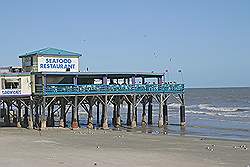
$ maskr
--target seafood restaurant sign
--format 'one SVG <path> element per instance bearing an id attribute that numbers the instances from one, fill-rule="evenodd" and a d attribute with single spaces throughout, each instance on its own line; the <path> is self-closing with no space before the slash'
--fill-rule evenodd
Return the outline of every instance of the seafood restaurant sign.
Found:
<path id="1" fill-rule="evenodd" d="M 79 72 L 79 58 L 57 57 L 38 57 L 38 72 L 67 72 L 65 71 L 72 72 Z"/>

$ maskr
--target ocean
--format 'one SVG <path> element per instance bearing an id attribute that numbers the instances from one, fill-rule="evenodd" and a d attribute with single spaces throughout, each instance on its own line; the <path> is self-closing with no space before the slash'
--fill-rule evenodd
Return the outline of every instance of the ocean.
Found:
<path id="1" fill-rule="evenodd" d="M 250 140 L 250 88 L 197 88 L 195 89 L 186 89 L 185 93 L 186 111 L 186 128 L 181 128 L 175 125 L 179 123 L 179 104 L 175 103 L 171 103 L 168 105 L 169 111 L 169 124 L 167 128 L 169 134 L 200 136 L 215 138 L 229 139 L 244 140 Z M 155 114 L 154 120 L 156 121 L 157 117 Z"/>
<path id="2" fill-rule="evenodd" d="M 168 105 L 169 125 L 164 129 L 165 133 L 175 135 L 200 136 L 214 138 L 230 139 L 241 140 L 250 140 L 250 88 L 194 88 L 185 90 L 186 120 L 186 126 L 182 127 L 178 126 L 179 122 L 179 108 L 180 104 L 177 103 L 173 100 L 169 100 Z M 162 129 L 157 128 L 158 116 L 158 104 L 153 104 L 153 125 L 147 128 L 154 134 L 162 133 Z M 127 115 L 126 114 L 127 110 L 126 105 L 121 105 L 121 118 L 125 127 L 126 119 Z M 87 123 L 87 116 L 85 112 L 80 115 L 80 123 L 84 127 Z M 138 107 L 138 127 L 141 123 L 142 106 L 140 104 Z M 112 109 L 110 106 L 109 111 L 109 124 L 111 124 L 112 113 Z M 94 111 L 94 121 L 96 124 L 96 116 Z"/>

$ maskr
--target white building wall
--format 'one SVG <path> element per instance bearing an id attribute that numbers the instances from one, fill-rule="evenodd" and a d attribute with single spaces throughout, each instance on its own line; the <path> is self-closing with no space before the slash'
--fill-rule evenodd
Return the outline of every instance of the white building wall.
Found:
<path id="1" fill-rule="evenodd" d="M 31 95 L 31 79 L 29 75 L 27 76 L 0 76 L 0 82 L 1 80 L 0 87 L 0 96 L 5 96 L 3 97 L 12 96 L 24 96 Z M 20 79 L 21 81 L 21 87 L 19 88 L 11 89 L 5 88 L 4 90 L 3 85 L 3 78 L 4 80 L 6 79 L 10 81 L 12 80 L 16 80 Z"/>

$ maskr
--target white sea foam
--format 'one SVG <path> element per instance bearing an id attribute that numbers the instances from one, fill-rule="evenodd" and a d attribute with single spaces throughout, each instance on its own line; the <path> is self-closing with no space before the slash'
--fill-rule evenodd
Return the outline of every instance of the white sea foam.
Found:
<path id="1" fill-rule="evenodd" d="M 249 111 L 250 109 L 250 107 L 217 107 L 207 104 L 201 104 L 197 106 L 199 107 L 198 108 L 202 110 L 207 110 L 217 112 L 215 111 L 220 112 L 229 112 L 244 111 Z"/>
<path id="2" fill-rule="evenodd" d="M 216 116 L 231 117 L 245 118 L 249 118 L 250 116 L 250 111 L 243 112 L 241 112 L 245 114 L 238 114 L 237 112 L 237 114 L 234 112 L 218 112 L 204 111 L 190 110 L 186 110 L 186 113 L 193 114 L 199 114 L 203 115 Z"/>
<path id="3" fill-rule="evenodd" d="M 180 104 L 178 103 L 172 103 L 167 105 L 169 106 L 167 107 L 174 108 L 179 108 L 180 106 Z"/>
<path id="4" fill-rule="evenodd" d="M 210 112 L 202 111 L 190 110 L 186 110 L 186 113 L 197 114 L 201 114 L 213 116 L 218 115 L 222 115 L 219 113 Z"/>

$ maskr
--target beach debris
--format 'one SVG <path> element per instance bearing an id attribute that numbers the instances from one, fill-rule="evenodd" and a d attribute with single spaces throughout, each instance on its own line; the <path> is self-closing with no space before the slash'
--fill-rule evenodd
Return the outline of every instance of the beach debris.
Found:
<path id="1" fill-rule="evenodd" d="M 95 167 L 97 164 L 97 162 L 94 162 Z"/>
<path id="2" fill-rule="evenodd" d="M 205 136 L 204 138 L 199 139 L 201 140 L 206 140 Z"/>
<path id="3" fill-rule="evenodd" d="M 100 147 L 98 144 L 96 148 L 99 149 Z"/>

